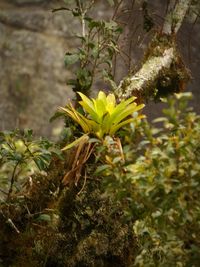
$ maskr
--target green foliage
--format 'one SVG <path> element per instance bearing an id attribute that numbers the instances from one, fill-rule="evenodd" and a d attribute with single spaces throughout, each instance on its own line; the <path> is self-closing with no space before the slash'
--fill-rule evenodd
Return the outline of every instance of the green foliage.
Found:
<path id="1" fill-rule="evenodd" d="M 27 181 L 37 171 L 46 171 L 48 167 L 52 157 L 52 153 L 60 154 L 61 153 L 51 142 L 46 139 L 33 140 L 32 130 L 28 130 L 21 132 L 17 130 L 9 132 L 0 132 L 0 177 L 1 193 L 4 193 L 9 198 L 13 192 L 19 192 Z"/>
<path id="2" fill-rule="evenodd" d="M 113 80 L 113 74 L 112 61 L 114 57 L 119 51 L 118 47 L 117 42 L 122 31 L 118 24 L 112 19 L 107 21 L 103 20 L 97 20 L 89 16 L 88 14 L 90 10 L 94 5 L 94 1 L 74 1 L 74 4 L 68 3 L 67 0 L 66 6 L 53 11 L 65 10 L 69 12 L 80 22 L 82 30 L 80 34 L 76 34 L 75 37 L 79 39 L 81 43 L 80 47 L 75 51 L 66 53 L 64 61 L 66 66 L 71 68 L 71 66 L 75 64 L 75 78 L 68 81 L 68 84 L 71 85 L 75 93 L 79 91 L 87 95 L 90 95 L 90 90 L 97 76 L 102 79 L 102 78 L 110 83 L 112 87 L 117 87 Z M 112 5 L 112 0 L 108 3 Z"/>
<path id="3" fill-rule="evenodd" d="M 198 233 L 200 229 L 199 219 L 200 213 L 200 205 L 199 201 L 200 193 L 199 187 L 200 179 L 200 156 L 199 152 L 200 146 L 199 136 L 200 124 L 199 116 L 184 110 L 187 94 L 177 95 L 176 98 L 180 98 L 177 106 L 175 99 L 171 98 L 169 102 L 171 108 L 163 110 L 167 117 L 163 119 L 163 131 L 149 141 L 149 145 L 145 149 L 145 154 L 139 157 L 136 163 L 130 166 L 130 172 L 133 176 L 133 184 L 135 191 L 133 195 L 135 200 L 140 198 L 140 207 L 143 203 L 144 210 L 142 214 L 138 219 L 134 227 L 136 233 L 139 237 L 141 241 L 141 252 L 136 261 L 136 266 L 175 266 L 198 266 L 200 259 L 200 243 L 198 239 Z"/>
<path id="4" fill-rule="evenodd" d="M 116 100 L 114 94 L 109 94 L 107 97 L 104 92 L 100 91 L 96 99 L 90 99 L 82 93 L 78 92 L 82 100 L 79 102 L 85 112 L 85 115 L 82 114 L 75 109 L 71 103 L 64 108 L 60 108 L 62 112 L 71 118 L 80 125 L 85 134 L 92 134 L 98 138 L 103 139 L 107 135 L 113 136 L 117 131 L 125 125 L 138 120 L 144 116 L 138 115 L 137 111 L 141 110 L 144 106 L 143 104 L 137 105 L 134 101 L 137 97 L 130 97 L 129 99 L 121 101 L 122 102 L 116 105 Z M 133 118 L 129 116 L 134 115 Z M 82 140 L 83 136 L 79 139 Z M 68 145 L 65 149 L 69 148 Z"/>
<path id="5" fill-rule="evenodd" d="M 123 211 L 125 220 L 136 219 L 133 228 L 138 240 L 140 249 L 133 266 L 199 266 L 200 258 L 200 244 L 199 240 L 200 222 L 200 141 L 199 137 L 200 127 L 200 117 L 194 113 L 190 109 L 186 109 L 187 101 L 192 96 L 188 93 L 183 94 L 178 94 L 168 100 L 169 107 L 164 109 L 165 117 L 157 119 L 155 123 L 161 123 L 162 127 L 158 128 L 150 126 L 147 122 L 141 122 L 140 127 L 128 129 L 125 137 L 123 141 L 123 147 L 125 162 L 118 160 L 118 155 L 113 152 L 110 158 L 110 162 L 100 158 L 102 163 L 104 161 L 104 166 L 100 165 L 97 174 L 103 176 L 106 186 L 107 193 L 112 194 L 116 197 L 116 201 L 127 201 L 127 209 Z M 133 140 L 139 140 L 136 145 Z"/>

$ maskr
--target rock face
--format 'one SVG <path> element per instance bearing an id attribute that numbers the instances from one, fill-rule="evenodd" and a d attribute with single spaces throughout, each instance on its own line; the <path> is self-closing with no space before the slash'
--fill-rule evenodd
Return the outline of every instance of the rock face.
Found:
<path id="1" fill-rule="evenodd" d="M 51 136 L 53 126 L 49 124 L 49 118 L 53 114 L 57 107 L 66 103 L 68 97 L 72 97 L 72 92 L 70 88 L 66 86 L 66 79 L 70 76 L 70 72 L 65 69 L 63 61 L 65 53 L 70 47 L 70 30 L 76 25 L 72 25 L 71 18 L 66 13 L 62 12 L 52 14 L 51 9 L 53 5 L 53 1 L 36 0 L 20 0 L 4 1 L 0 0 L 0 5 L 0 100 L 0 116 L 1 118 L 0 129 L 12 129 L 16 127 L 23 128 L 32 128 L 37 133 L 42 135 Z"/>
<path id="2" fill-rule="evenodd" d="M 9 2 L 11 2 L 18 5 L 29 4 L 35 4 L 47 2 L 47 0 L 12 0 Z"/>

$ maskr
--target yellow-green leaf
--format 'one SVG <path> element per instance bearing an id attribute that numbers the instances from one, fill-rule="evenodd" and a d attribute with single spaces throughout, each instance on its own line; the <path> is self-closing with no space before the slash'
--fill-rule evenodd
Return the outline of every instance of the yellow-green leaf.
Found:
<path id="1" fill-rule="evenodd" d="M 110 134 L 111 136 L 115 134 L 119 129 L 125 125 L 130 123 L 134 121 L 134 118 L 130 118 L 130 119 L 125 120 L 118 124 L 114 126 L 112 126 L 109 132 L 109 136 Z"/>
<path id="2" fill-rule="evenodd" d="M 63 148 L 60 150 L 67 150 L 77 145 L 82 142 L 87 143 L 89 139 L 89 136 L 86 134 L 82 135 L 82 136 L 71 143 L 67 145 Z"/>

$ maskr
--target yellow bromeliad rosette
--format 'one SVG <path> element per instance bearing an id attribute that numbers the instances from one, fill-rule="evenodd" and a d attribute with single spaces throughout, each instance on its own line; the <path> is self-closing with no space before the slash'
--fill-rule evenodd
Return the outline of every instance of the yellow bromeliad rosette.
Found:
<path id="1" fill-rule="evenodd" d="M 74 142 L 68 145 L 62 149 L 64 150 L 68 149 L 76 144 L 83 139 L 87 139 L 87 135 L 92 134 L 96 136 L 97 138 L 102 139 L 107 135 L 114 136 L 117 131 L 123 126 L 132 122 L 136 119 L 140 119 L 145 116 L 136 113 L 144 107 L 144 104 L 137 105 L 135 101 L 136 97 L 133 96 L 126 100 L 121 101 L 118 105 L 114 94 L 110 94 L 106 95 L 103 91 L 100 91 L 96 99 L 92 98 L 91 99 L 86 96 L 82 93 L 78 92 L 82 100 L 78 102 L 82 107 L 84 109 L 85 115 L 82 114 L 76 110 L 71 103 L 64 107 L 60 107 L 60 110 L 65 114 L 70 117 L 81 126 L 82 129 L 85 134 Z M 135 118 L 130 116 L 135 113 L 136 114 Z"/>

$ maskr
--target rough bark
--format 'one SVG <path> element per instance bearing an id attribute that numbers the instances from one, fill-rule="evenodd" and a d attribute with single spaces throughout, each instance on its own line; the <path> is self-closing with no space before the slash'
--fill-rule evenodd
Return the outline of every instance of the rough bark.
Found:
<path id="1" fill-rule="evenodd" d="M 157 33 L 155 37 L 149 48 L 148 55 L 141 68 L 131 77 L 126 78 L 121 81 L 116 91 L 116 95 L 118 96 L 119 100 L 129 98 L 132 94 L 144 99 L 146 95 L 147 96 L 162 95 L 162 90 L 165 93 L 175 91 L 179 91 L 183 89 L 183 84 L 189 79 L 189 75 L 187 70 L 184 66 L 183 62 L 179 53 L 178 52 L 175 37 L 178 31 L 182 24 L 184 18 L 190 6 L 191 0 L 184 0 L 176 1 L 175 6 L 173 0 L 169 3 L 169 12 L 166 16 L 162 31 L 158 34 Z M 174 83 L 177 83 L 173 90 Z M 175 71 L 177 75 L 175 76 Z"/>
<path id="2" fill-rule="evenodd" d="M 168 34 L 176 34 L 181 26 L 184 18 L 188 10 L 191 3 L 191 0 L 182 0 L 178 1 L 178 2 L 173 0 L 169 4 L 169 11 L 167 15 L 166 16 L 162 31 L 163 33 Z"/>

